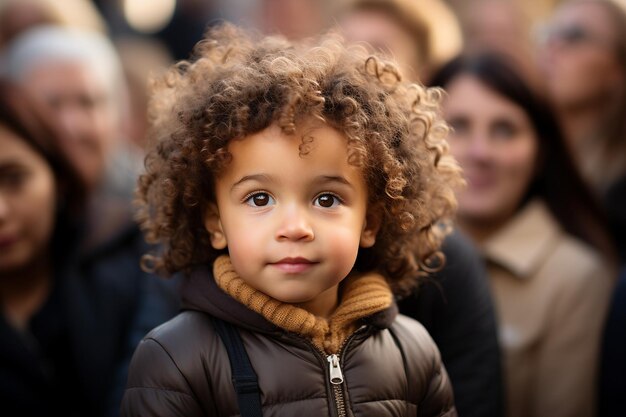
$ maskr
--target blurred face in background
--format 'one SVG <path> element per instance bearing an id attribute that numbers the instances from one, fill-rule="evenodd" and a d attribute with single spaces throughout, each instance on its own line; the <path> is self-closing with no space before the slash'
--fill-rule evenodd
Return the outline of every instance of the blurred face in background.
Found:
<path id="1" fill-rule="evenodd" d="M 25 77 L 23 85 L 34 97 L 40 100 L 53 111 L 57 118 L 71 135 L 72 147 L 76 158 L 75 165 L 90 188 L 94 188 L 102 180 L 107 160 L 118 140 L 119 122 L 110 92 L 101 78 L 84 63 L 60 60 L 59 62 L 47 62 L 32 69 Z"/>
<path id="2" fill-rule="evenodd" d="M 584 107 L 606 100 L 615 91 L 623 88 L 622 72 L 617 53 L 617 31 L 609 10 L 598 3 L 590 2 L 573 2 L 558 9 L 546 30 L 539 56 L 539 66 L 544 76 L 548 92 L 557 107 L 561 109 Z"/>
<path id="3" fill-rule="evenodd" d="M 261 19 L 260 25 L 264 33 L 279 33 L 290 39 L 300 39 L 318 34 L 327 24 L 326 8 L 328 7 L 327 1 L 317 0 L 264 0 L 260 2 L 260 9 L 257 18 Z"/>
<path id="4" fill-rule="evenodd" d="M 53 230 L 56 204 L 56 187 L 53 173 L 45 160 L 23 140 L 4 126 L 0 125 L 0 196 L 0 276 L 18 270 L 35 261 L 37 257 L 45 257 Z"/>
<path id="5" fill-rule="evenodd" d="M 341 20 L 340 27 L 346 39 L 353 42 L 366 42 L 376 49 L 397 61 L 403 74 L 410 80 L 416 81 L 420 54 L 419 47 L 410 32 L 406 30 L 387 13 L 380 11 L 368 9 L 351 11 Z"/>
<path id="6" fill-rule="evenodd" d="M 467 180 L 467 186 L 459 195 L 459 217 L 462 222 L 479 226 L 483 224 L 500 224 L 508 220 L 518 208 L 534 174 L 538 145 L 536 134 L 526 113 L 522 108 L 495 92 L 473 76 L 461 74 L 452 80 L 446 87 L 448 94 L 444 104 L 444 116 L 454 130 L 449 137 L 451 151 L 462 167 Z"/>

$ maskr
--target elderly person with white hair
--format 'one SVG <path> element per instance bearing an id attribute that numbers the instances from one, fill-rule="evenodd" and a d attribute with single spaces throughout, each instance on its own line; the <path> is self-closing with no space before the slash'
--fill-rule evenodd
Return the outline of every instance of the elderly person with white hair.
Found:
<path id="1" fill-rule="evenodd" d="M 2 60 L 3 75 L 20 84 L 36 98 L 42 101 L 51 108 L 74 140 L 77 153 L 76 163 L 85 180 L 91 188 L 98 188 L 112 174 L 120 175 L 119 164 L 112 170 L 110 166 L 118 156 L 129 152 L 120 152 L 122 145 L 130 146 L 122 139 L 124 118 L 127 114 L 126 88 L 120 63 L 111 41 L 99 33 L 57 26 L 41 26 L 27 31 L 10 43 Z M 132 185 L 120 184 L 119 178 L 115 187 L 123 189 L 132 189 Z M 123 169 L 120 174 L 128 174 L 128 169 Z"/>
<path id="2" fill-rule="evenodd" d="M 0 73 L 22 87 L 28 95 L 45 105 L 66 133 L 64 139 L 70 149 L 76 170 L 88 187 L 87 217 L 83 222 L 74 268 L 82 278 L 81 286 L 73 294 L 73 301 L 85 311 L 79 321 L 91 323 L 89 335 L 74 335 L 75 349 L 69 354 L 89 358 L 78 361 L 86 378 L 72 383 L 83 391 L 67 395 L 81 396 L 78 400 L 91 403 L 93 407 L 89 415 L 117 415 L 125 383 L 129 361 L 138 342 L 149 330 L 167 320 L 177 312 L 179 305 L 173 286 L 175 281 L 163 281 L 140 269 L 141 256 L 154 249 L 147 246 L 138 227 L 132 220 L 131 199 L 141 156 L 124 137 L 124 124 L 128 114 L 125 82 L 117 54 L 109 40 L 101 34 L 58 26 L 41 26 L 24 32 L 12 40 L 0 58 Z M 105 344 L 96 342 L 102 337 L 111 339 Z M 72 319 L 68 318 L 67 326 L 72 330 Z M 4 365 L 0 356 L 0 376 Z M 105 345 L 115 349 L 103 351 Z M 95 340 L 80 340 L 90 336 Z M 102 282 L 104 290 L 98 289 Z"/>

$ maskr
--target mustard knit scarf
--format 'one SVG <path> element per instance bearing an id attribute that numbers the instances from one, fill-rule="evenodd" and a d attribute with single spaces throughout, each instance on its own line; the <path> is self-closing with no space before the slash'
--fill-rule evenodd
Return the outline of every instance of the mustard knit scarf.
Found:
<path id="1" fill-rule="evenodd" d="M 343 285 L 343 296 L 340 304 L 329 319 L 318 317 L 297 306 L 279 301 L 255 289 L 249 285 L 235 272 L 228 256 L 224 255 L 215 260 L 213 270 L 216 282 L 221 289 L 248 308 L 260 314 L 272 323 L 281 328 L 301 335 L 311 340 L 315 346 L 328 354 L 337 353 L 342 344 L 357 328 L 357 320 L 388 308 L 392 304 L 393 296 L 389 286 L 382 275 L 375 273 L 370 273 L 356 277 L 347 278 Z"/>

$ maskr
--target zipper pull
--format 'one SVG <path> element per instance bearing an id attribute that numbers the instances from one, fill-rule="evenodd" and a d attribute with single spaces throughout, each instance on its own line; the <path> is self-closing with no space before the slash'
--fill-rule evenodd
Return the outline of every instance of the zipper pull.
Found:
<path id="1" fill-rule="evenodd" d="M 340 368 L 339 363 L 339 358 L 336 354 L 332 354 L 327 357 L 327 361 L 329 362 L 330 380 L 331 383 L 337 385 L 343 383 L 343 375 Z"/>

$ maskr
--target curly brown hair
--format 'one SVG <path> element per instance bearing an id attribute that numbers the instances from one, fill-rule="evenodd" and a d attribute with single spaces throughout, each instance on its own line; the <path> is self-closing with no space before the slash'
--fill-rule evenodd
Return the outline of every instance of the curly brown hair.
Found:
<path id="1" fill-rule="evenodd" d="M 293 134 L 296 125 L 312 118 L 320 119 L 342 132 L 348 139 L 349 161 L 363 170 L 369 189 L 370 202 L 382 208 L 382 223 L 374 247 L 360 250 L 354 269 L 358 271 L 377 270 L 385 276 L 397 294 L 404 295 L 431 269 L 442 264 L 443 256 L 439 249 L 457 205 L 453 189 L 462 183 L 459 167 L 448 154 L 447 126 L 439 113 L 440 91 L 402 82 L 396 66 L 372 55 L 362 46 L 346 46 L 340 37 L 329 33 L 315 43 L 291 43 L 279 37 L 258 38 L 228 23 L 209 31 L 205 39 L 196 45 L 192 60 L 179 62 L 163 77 L 155 82 L 150 111 L 153 148 L 146 158 L 146 172 L 140 177 L 137 194 L 139 207 L 138 218 L 149 242 L 163 243 L 163 253 L 150 258 L 153 269 L 167 273 L 190 270 L 196 265 L 211 262 L 221 253 L 212 248 L 203 220 L 210 203 L 215 202 L 214 181 L 229 159 L 228 145 L 232 141 L 262 130 L 276 122 L 286 134 Z M 308 138 L 302 138 L 301 152 L 306 152 Z"/>

